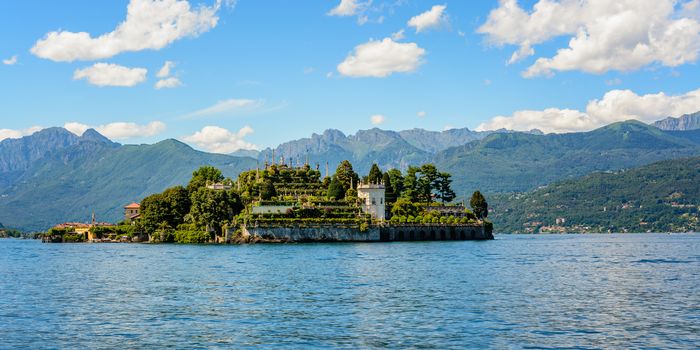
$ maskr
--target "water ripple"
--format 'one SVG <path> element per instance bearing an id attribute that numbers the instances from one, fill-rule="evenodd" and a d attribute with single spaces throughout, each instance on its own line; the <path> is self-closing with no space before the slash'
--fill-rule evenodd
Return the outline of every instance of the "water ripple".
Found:
<path id="1" fill-rule="evenodd" d="M 235 246 L 42 244 L 32 241 L 0 240 L 0 348 L 84 348 L 101 349 L 124 348 L 303 348 L 418 348 L 422 349 L 507 348 L 595 349 L 600 348 L 700 348 L 700 258 L 700 236 L 690 235 L 593 235 L 499 236 L 494 242 L 407 242 L 387 244 L 302 244 Z"/>

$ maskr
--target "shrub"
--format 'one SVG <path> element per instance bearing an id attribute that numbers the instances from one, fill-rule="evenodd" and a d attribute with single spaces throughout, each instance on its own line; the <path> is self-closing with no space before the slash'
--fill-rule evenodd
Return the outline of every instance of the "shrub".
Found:
<path id="1" fill-rule="evenodd" d="M 211 237 L 209 233 L 203 231 L 195 230 L 178 230 L 174 232 L 174 238 L 175 242 L 180 243 L 206 243 L 210 241 Z"/>

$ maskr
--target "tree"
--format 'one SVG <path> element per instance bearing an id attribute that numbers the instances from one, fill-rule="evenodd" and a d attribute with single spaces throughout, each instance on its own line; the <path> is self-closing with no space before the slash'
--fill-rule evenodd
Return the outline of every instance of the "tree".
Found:
<path id="1" fill-rule="evenodd" d="M 475 191 L 472 196 L 470 201 L 470 205 L 472 208 L 475 215 L 480 219 L 486 218 L 488 215 L 488 204 L 483 195 L 479 191 Z"/>
<path id="2" fill-rule="evenodd" d="M 418 177 L 417 182 L 416 190 L 418 199 L 424 201 L 422 202 L 431 203 L 432 199 L 433 190 L 437 188 L 438 173 L 437 168 L 432 164 L 425 164 L 421 166 L 419 172 L 420 176 Z"/>
<path id="3" fill-rule="evenodd" d="M 191 194 L 198 190 L 199 188 L 204 187 L 209 183 L 213 183 L 220 182 L 224 180 L 224 178 L 220 170 L 212 166 L 203 166 L 193 172 L 192 177 L 187 187 L 188 192 Z"/>
<path id="4" fill-rule="evenodd" d="M 342 185 L 338 180 L 336 176 L 333 176 L 328 187 L 328 192 L 327 196 L 331 199 L 339 200 L 345 197 L 345 191 Z"/>
<path id="5" fill-rule="evenodd" d="M 403 188 L 401 193 L 401 197 L 406 199 L 412 202 L 417 202 L 419 194 L 419 187 L 417 175 L 420 169 L 417 167 L 409 166 L 406 174 L 403 178 Z"/>
<path id="6" fill-rule="evenodd" d="M 270 179 L 268 179 L 263 182 L 261 190 L 261 199 L 265 200 L 269 200 L 276 196 L 277 195 L 275 187 L 273 183 Z"/>
<path id="7" fill-rule="evenodd" d="M 382 173 L 376 163 L 373 163 L 367 177 L 367 181 L 372 184 L 377 184 L 381 182 L 382 180 Z"/>
<path id="8" fill-rule="evenodd" d="M 403 185 L 404 179 L 402 174 L 400 170 L 396 169 L 390 169 L 387 173 L 390 179 L 390 183 L 391 183 L 395 199 L 399 197 L 403 190 Z"/>
<path id="9" fill-rule="evenodd" d="M 335 176 L 338 182 L 343 186 L 343 190 L 346 191 L 351 188 L 356 188 L 359 181 L 359 177 L 357 173 L 354 172 L 352 165 L 348 160 L 343 160 L 339 165 L 336 170 Z"/>
<path id="10" fill-rule="evenodd" d="M 322 187 L 327 190 L 328 189 L 330 185 L 331 179 L 329 176 L 327 176 L 323 178 L 322 183 Z"/>
<path id="11" fill-rule="evenodd" d="M 382 177 L 382 181 L 385 187 L 385 194 L 386 202 L 389 203 L 393 203 L 397 200 L 395 199 L 397 198 L 392 185 L 391 178 L 388 172 L 384 173 Z"/>
<path id="12" fill-rule="evenodd" d="M 392 216 L 402 216 L 406 217 L 411 216 L 415 216 L 419 215 L 420 211 L 419 207 L 415 204 L 409 200 L 405 198 L 399 198 L 394 204 L 391 210 Z"/>
<path id="13" fill-rule="evenodd" d="M 189 213 L 191 204 L 188 192 L 183 186 L 176 186 L 167 189 L 162 193 L 154 194 L 143 199 L 141 203 L 141 208 L 140 225 L 147 234 L 152 234 L 164 224 L 170 227 L 175 227 L 184 222 L 185 215 Z"/>
<path id="14" fill-rule="evenodd" d="M 436 182 L 437 186 L 436 190 L 437 192 L 437 196 L 441 201 L 444 205 L 444 203 L 453 201 L 456 196 L 455 192 L 451 188 L 452 179 L 451 178 L 451 174 L 444 172 L 438 173 L 438 178 Z"/>
<path id="15" fill-rule="evenodd" d="M 242 210 L 243 206 L 237 194 L 231 191 L 212 190 L 204 187 L 198 189 L 192 196 L 192 205 L 190 213 L 195 224 L 200 227 L 204 228 L 208 231 L 213 231 L 217 233 L 221 233 L 221 228 L 226 221 L 229 221 Z"/>

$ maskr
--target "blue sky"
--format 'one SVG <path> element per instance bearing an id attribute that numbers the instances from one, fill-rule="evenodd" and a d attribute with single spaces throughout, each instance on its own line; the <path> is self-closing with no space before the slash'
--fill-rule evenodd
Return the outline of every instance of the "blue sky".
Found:
<path id="1" fill-rule="evenodd" d="M 246 0 L 217 2 L 213 0 L 117 1 L 26 1 L 0 2 L 0 96 L 0 138 L 19 137 L 42 127 L 68 126 L 77 132 L 91 126 L 122 143 L 152 142 L 173 137 L 187 142 L 200 149 L 225 153 L 237 148 L 266 147 L 333 128 L 349 133 L 374 127 L 396 130 L 418 127 L 436 131 L 451 127 L 528 129 L 538 128 L 548 132 L 584 131 L 615 121 L 635 118 L 646 122 L 700 110 L 697 57 L 700 46 L 700 7 L 697 0 L 677 1 L 670 0 L 588 1 L 446 1 Z M 157 75 L 167 61 L 172 62 L 168 74 Z M 128 21 L 123 34 L 116 28 Z"/>

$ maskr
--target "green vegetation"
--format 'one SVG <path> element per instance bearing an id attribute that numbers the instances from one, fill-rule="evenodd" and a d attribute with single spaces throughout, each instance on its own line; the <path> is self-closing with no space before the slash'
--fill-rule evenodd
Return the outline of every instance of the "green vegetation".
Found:
<path id="1" fill-rule="evenodd" d="M 204 166 L 194 171 L 187 187 L 177 186 L 167 189 L 163 193 L 154 194 L 143 199 L 141 206 L 141 216 L 134 226 L 151 236 L 153 241 L 166 242 L 189 243 L 203 243 L 212 241 L 217 237 L 223 236 L 227 227 L 235 215 L 239 213 L 243 207 L 239 194 L 232 188 L 228 189 L 211 189 L 206 186 L 216 183 L 232 187 L 233 182 L 229 179 L 225 179 L 220 170 L 210 166 Z"/>
<path id="2" fill-rule="evenodd" d="M 0 225 L 0 238 L 25 238 L 26 236 L 24 233 L 18 230 L 14 229 L 5 228 Z"/>
<path id="3" fill-rule="evenodd" d="M 700 230 L 698 209 L 700 205 L 700 157 L 659 162 L 627 171 L 596 173 L 578 179 L 562 181 L 528 193 L 492 196 L 492 219 L 498 223 L 499 232 L 514 233 L 562 232 L 683 232 Z"/>
<path id="4" fill-rule="evenodd" d="M 479 191 L 475 191 L 472 196 L 470 202 L 470 206 L 472 207 L 474 214 L 480 219 L 488 217 L 488 204 L 483 195 Z"/>

